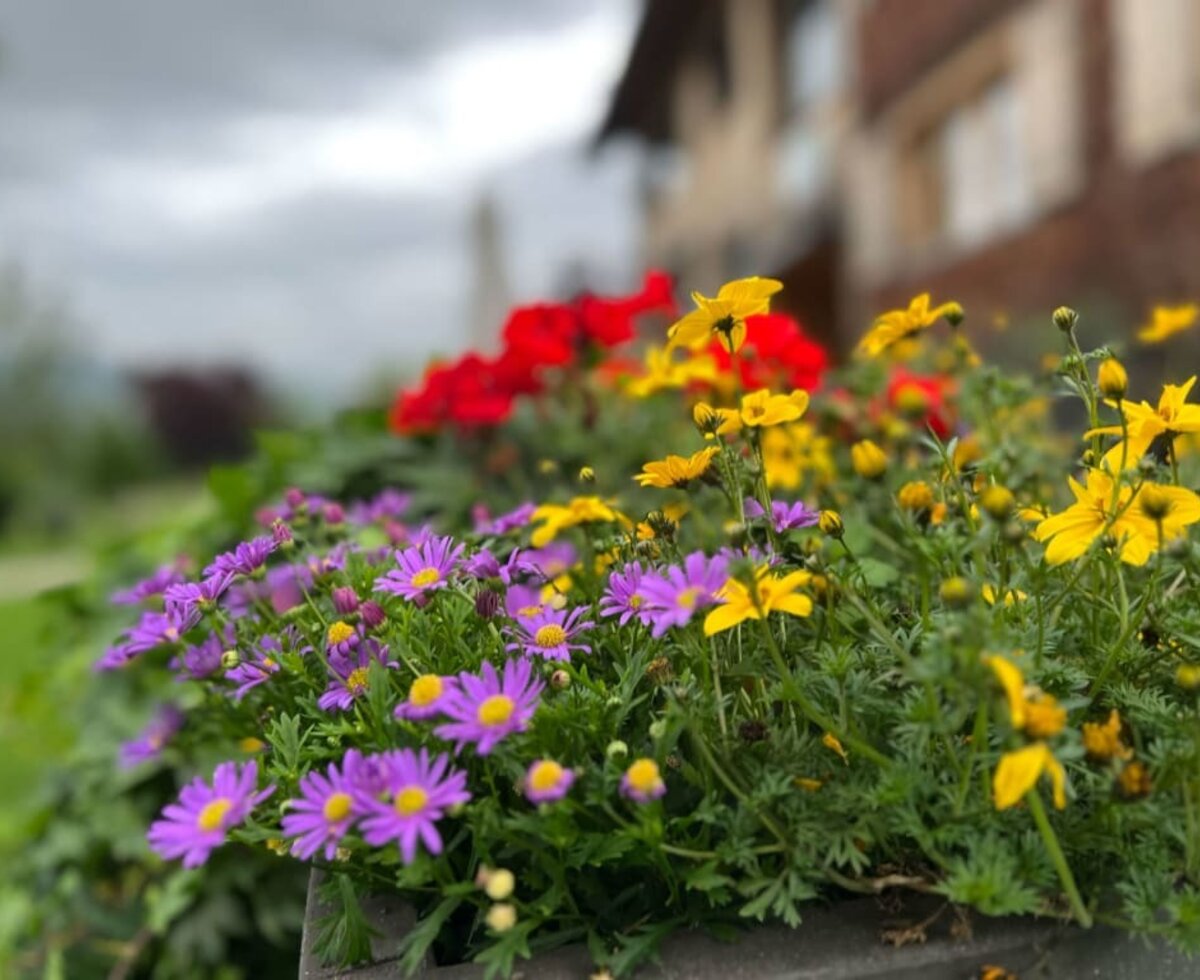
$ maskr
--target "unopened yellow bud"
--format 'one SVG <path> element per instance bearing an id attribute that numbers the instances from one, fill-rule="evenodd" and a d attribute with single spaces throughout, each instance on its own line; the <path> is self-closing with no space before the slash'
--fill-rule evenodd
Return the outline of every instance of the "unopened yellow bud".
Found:
<path id="1" fill-rule="evenodd" d="M 1078 313 L 1070 307 L 1065 306 L 1061 306 L 1054 310 L 1052 317 L 1054 323 L 1059 329 L 1065 333 L 1073 329 L 1078 320 Z"/>
<path id="2" fill-rule="evenodd" d="M 1117 400 L 1122 399 L 1126 393 L 1128 385 L 1128 379 L 1126 371 L 1122 364 L 1115 358 L 1110 357 L 1102 361 L 1098 369 L 1098 388 L 1106 398 Z"/>
<path id="3" fill-rule="evenodd" d="M 515 878 L 511 871 L 504 869 L 496 869 L 489 873 L 484 886 L 484 890 L 488 897 L 494 901 L 500 901 L 506 899 L 512 895 L 515 885 Z"/>
<path id="4" fill-rule="evenodd" d="M 844 525 L 840 516 L 836 511 L 830 510 L 822 510 L 819 516 L 818 525 L 820 531 L 826 535 L 831 537 L 838 538 L 842 537 L 844 533 Z"/>
<path id="5" fill-rule="evenodd" d="M 954 607 L 963 607 L 969 604 L 973 597 L 973 590 L 969 582 L 961 576 L 954 576 L 943 581 L 939 589 L 939 596 L 946 605 Z"/>
<path id="6" fill-rule="evenodd" d="M 1200 689 L 1200 665 L 1196 664 L 1183 664 L 1178 667 L 1176 673 L 1176 681 L 1180 686 L 1186 690 L 1196 690 Z"/>
<path id="7" fill-rule="evenodd" d="M 932 488 L 925 481 L 910 481 L 900 488 L 897 494 L 897 501 L 902 509 L 915 513 L 926 513 L 932 510 L 935 500 Z"/>
<path id="8" fill-rule="evenodd" d="M 852 445 L 850 450 L 852 466 L 857 474 L 865 479 L 875 480 L 881 477 L 886 471 L 889 462 L 886 453 L 875 443 L 867 438 Z"/>
<path id="9" fill-rule="evenodd" d="M 497 933 L 503 933 L 513 928 L 517 921 L 517 913 L 515 907 L 508 903 L 499 903 L 492 906 L 488 911 L 485 917 L 485 921 L 489 929 Z"/>
<path id="10" fill-rule="evenodd" d="M 1005 487 L 997 485 L 992 485 L 985 489 L 979 499 L 980 506 L 989 516 L 998 521 L 1003 521 L 1010 517 L 1014 511 L 1016 502 L 1013 493 Z"/>
<path id="11" fill-rule="evenodd" d="M 590 484 L 596 482 L 596 475 L 594 469 L 590 466 L 582 466 L 577 477 L 581 483 Z"/>
<path id="12" fill-rule="evenodd" d="M 1172 504 L 1172 499 L 1161 487 L 1152 483 L 1145 483 L 1138 494 L 1138 500 L 1141 510 L 1152 520 L 1157 522 L 1163 520 L 1171 510 Z"/>

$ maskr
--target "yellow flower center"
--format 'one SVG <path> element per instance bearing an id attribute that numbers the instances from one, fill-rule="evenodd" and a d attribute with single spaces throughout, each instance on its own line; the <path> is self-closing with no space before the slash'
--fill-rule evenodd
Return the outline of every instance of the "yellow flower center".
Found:
<path id="1" fill-rule="evenodd" d="M 749 420 L 756 421 L 762 418 L 766 415 L 766 410 L 765 406 L 758 404 L 752 404 L 746 407 L 745 414 Z"/>
<path id="2" fill-rule="evenodd" d="M 627 771 L 628 783 L 639 792 L 647 793 L 655 789 L 661 782 L 660 771 L 656 763 L 649 759 L 639 759 L 631 765 Z"/>
<path id="3" fill-rule="evenodd" d="M 343 621 L 336 621 L 328 628 L 327 637 L 329 645 L 335 645 L 343 643 L 351 638 L 354 634 L 354 628 Z"/>
<path id="4" fill-rule="evenodd" d="M 537 646 L 544 648 L 552 648 L 564 644 L 567 639 L 567 634 L 561 626 L 553 624 L 549 624 L 539 628 L 534 637 L 534 641 Z"/>
<path id="5" fill-rule="evenodd" d="M 395 796 L 393 805 L 397 813 L 403 816 L 409 816 L 420 812 L 426 805 L 428 801 L 428 794 L 424 789 L 418 786 L 405 786 Z"/>
<path id="6" fill-rule="evenodd" d="M 328 823 L 336 823 L 345 819 L 349 816 L 352 806 L 352 797 L 346 792 L 338 791 L 328 797 L 323 807 L 323 816 Z"/>
<path id="7" fill-rule="evenodd" d="M 628 603 L 631 609 L 638 609 L 642 605 L 643 599 L 640 595 L 634 594 L 629 598 Z"/>
<path id="8" fill-rule="evenodd" d="M 219 830 L 226 815 L 233 805 L 233 801 L 224 797 L 219 797 L 206 804 L 197 816 L 196 825 L 199 830 L 209 832 Z"/>
<path id="9" fill-rule="evenodd" d="M 545 791 L 556 787 L 562 779 L 564 771 L 560 765 L 555 762 L 547 760 L 537 763 L 530 772 L 529 779 L 530 787 L 536 791 Z"/>
<path id="10" fill-rule="evenodd" d="M 360 694 L 366 690 L 368 685 L 368 667 L 357 667 L 347 677 L 345 683 L 347 690 L 356 695 Z"/>
<path id="11" fill-rule="evenodd" d="M 530 618 L 542 613 L 544 607 L 541 605 L 531 605 L 522 607 L 518 610 L 519 617 Z"/>
<path id="12" fill-rule="evenodd" d="M 494 726 L 506 723 L 511 717 L 516 707 L 515 702 L 507 696 L 501 694 L 491 696 L 484 700 L 477 709 L 477 721 L 486 726 Z"/>
<path id="13" fill-rule="evenodd" d="M 440 676 L 432 674 L 426 674 L 418 677 L 411 685 L 409 695 L 410 704 L 420 707 L 429 706 L 441 696 L 443 689 L 443 683 Z"/>
<path id="14" fill-rule="evenodd" d="M 441 579 L 441 574 L 439 570 L 433 567 L 426 567 L 412 576 L 411 580 L 411 584 L 418 587 L 423 587 L 437 583 Z"/>
<path id="15" fill-rule="evenodd" d="M 676 603 L 680 608 L 689 609 L 694 608 L 699 596 L 704 590 L 696 586 L 692 586 L 681 591 L 676 598 Z"/>
<path id="16" fill-rule="evenodd" d="M 264 667 L 269 670 L 274 670 L 277 666 L 276 661 L 272 658 L 268 657 L 264 657 L 262 662 Z"/>

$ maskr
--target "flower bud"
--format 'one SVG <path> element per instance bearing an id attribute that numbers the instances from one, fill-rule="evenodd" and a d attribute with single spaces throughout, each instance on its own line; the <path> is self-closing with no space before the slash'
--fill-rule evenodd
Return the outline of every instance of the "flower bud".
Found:
<path id="1" fill-rule="evenodd" d="M 228 649 L 221 654 L 221 667 L 225 670 L 230 670 L 235 668 L 240 664 L 241 660 L 239 653 L 236 649 Z"/>
<path id="2" fill-rule="evenodd" d="M 304 494 L 299 488 L 293 487 L 286 490 L 284 496 L 285 502 L 290 509 L 297 510 L 303 509 L 306 505 L 306 499 Z"/>
<path id="3" fill-rule="evenodd" d="M 358 610 L 360 603 L 358 596 L 354 589 L 348 586 L 341 586 L 333 589 L 331 595 L 334 608 L 339 614 L 344 615 L 352 614 Z"/>
<path id="4" fill-rule="evenodd" d="M 561 691 L 567 689 L 571 683 L 571 678 L 568 672 L 559 668 L 553 672 L 550 679 L 550 684 L 553 689 Z"/>
<path id="5" fill-rule="evenodd" d="M 494 589 L 484 588 L 477 593 L 475 600 L 475 611 L 482 619 L 490 619 L 495 617 L 501 609 L 501 597 Z"/>
<path id="6" fill-rule="evenodd" d="M 928 483 L 919 480 L 906 483 L 897 493 L 897 502 L 902 509 L 918 514 L 929 513 L 932 509 L 935 502 L 933 491 Z"/>
<path id="7" fill-rule="evenodd" d="M 1098 369 L 1097 382 L 1100 392 L 1107 398 L 1115 400 L 1121 400 L 1127 392 L 1128 380 L 1126 370 L 1116 358 L 1110 357 L 1102 361 Z"/>
<path id="8" fill-rule="evenodd" d="M 991 517 L 997 521 L 1003 521 L 1011 516 L 1015 508 L 1015 499 L 1011 491 L 1005 487 L 998 485 L 992 485 L 985 489 L 979 499 L 980 507 Z"/>
<path id="9" fill-rule="evenodd" d="M 623 758 L 628 755 L 629 750 L 627 744 L 621 740 L 613 740 L 607 746 L 605 752 L 607 758 L 612 759 L 618 759 Z"/>
<path id="10" fill-rule="evenodd" d="M 844 535 L 844 525 L 841 517 L 835 510 L 824 510 L 820 512 L 818 523 L 818 527 L 821 532 L 829 537 L 840 538 Z"/>
<path id="11" fill-rule="evenodd" d="M 657 719 L 648 726 L 648 732 L 651 739 L 658 742 L 666 733 L 667 727 L 665 720 L 661 719 Z"/>
<path id="12" fill-rule="evenodd" d="M 1061 306 L 1054 310 L 1052 316 L 1053 322 L 1057 328 L 1065 333 L 1073 330 L 1078 320 L 1078 313 L 1070 307 L 1065 306 Z"/>
<path id="13" fill-rule="evenodd" d="M 1177 668 L 1176 675 L 1176 681 L 1179 686 L 1190 691 L 1200 690 L 1200 665 L 1196 664 L 1182 664 Z"/>
<path id="14" fill-rule="evenodd" d="M 327 502 L 322 509 L 322 516 L 326 523 L 333 525 L 339 525 L 345 522 L 345 514 L 343 506 L 336 502 Z"/>
<path id="15" fill-rule="evenodd" d="M 499 903 L 492 906 L 488 911 L 485 917 L 485 921 L 489 929 L 496 933 L 503 933 L 513 928 L 517 921 L 517 913 L 515 907 L 508 903 Z"/>
<path id="16" fill-rule="evenodd" d="M 852 445 L 850 450 L 852 466 L 857 474 L 865 479 L 876 480 L 885 473 L 888 466 L 888 457 L 878 445 L 869 439 L 864 439 Z"/>
<path id="17" fill-rule="evenodd" d="M 720 416 L 713 407 L 704 402 L 698 402 L 693 408 L 692 416 L 694 424 L 700 433 L 706 437 L 712 437 L 721 424 Z"/>
<path id="18" fill-rule="evenodd" d="M 596 475 L 593 467 L 584 465 L 579 471 L 578 476 L 579 482 L 586 484 L 594 484 L 596 481 Z"/>
<path id="19" fill-rule="evenodd" d="M 952 327 L 956 328 L 961 325 L 965 318 L 965 312 L 961 304 L 952 301 L 946 304 L 943 309 L 943 315 L 948 324 Z"/>
<path id="20" fill-rule="evenodd" d="M 372 600 L 367 600 L 361 604 L 359 611 L 363 622 L 368 629 L 375 629 L 384 624 L 387 620 L 387 615 L 383 608 L 377 603 Z"/>
<path id="21" fill-rule="evenodd" d="M 483 887 L 488 897 L 494 901 L 501 901 L 510 897 L 514 891 L 515 881 L 513 873 L 506 869 L 495 869 L 488 874 Z"/>
<path id="22" fill-rule="evenodd" d="M 1143 513 L 1153 521 L 1160 522 L 1168 515 L 1172 506 L 1172 499 L 1162 488 L 1155 484 L 1148 483 L 1143 485 L 1138 495 L 1138 502 Z"/>
<path id="23" fill-rule="evenodd" d="M 277 519 L 272 523 L 271 528 L 272 539 L 276 545 L 281 548 L 286 548 L 291 546 L 294 542 L 291 528 L 281 520 Z"/>
<path id="24" fill-rule="evenodd" d="M 942 581 L 939 590 L 939 595 L 942 601 L 948 606 L 962 608 L 970 604 L 973 597 L 973 591 L 969 582 L 961 576 L 954 576 Z"/>

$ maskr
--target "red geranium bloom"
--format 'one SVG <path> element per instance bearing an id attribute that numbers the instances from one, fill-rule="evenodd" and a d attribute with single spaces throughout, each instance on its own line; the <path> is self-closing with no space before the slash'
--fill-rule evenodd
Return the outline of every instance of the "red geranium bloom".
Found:
<path id="1" fill-rule="evenodd" d="M 953 390 L 953 380 L 941 375 L 917 375 L 899 366 L 892 372 L 886 391 L 886 402 L 889 409 L 906 417 L 917 419 L 922 428 L 926 426 L 940 439 L 945 439 L 950 435 L 953 425 L 953 412 L 948 400 Z"/>
<path id="2" fill-rule="evenodd" d="M 672 294 L 673 282 L 667 274 L 656 270 L 650 270 L 645 274 L 641 291 L 628 297 L 606 298 L 586 295 L 577 301 L 583 330 L 587 338 L 606 348 L 617 346 L 635 337 L 634 323 L 635 317 L 656 311 L 668 317 L 674 317 L 678 310 Z"/>
<path id="3" fill-rule="evenodd" d="M 563 304 L 538 304 L 518 308 L 512 311 L 502 331 L 502 337 L 506 352 L 522 357 L 530 364 L 561 366 L 573 360 L 577 350 L 579 333 L 575 311 Z"/>

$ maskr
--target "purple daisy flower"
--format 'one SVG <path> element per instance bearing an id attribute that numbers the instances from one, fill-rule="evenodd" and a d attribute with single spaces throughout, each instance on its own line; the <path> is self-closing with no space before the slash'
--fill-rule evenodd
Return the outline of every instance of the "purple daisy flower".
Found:
<path id="1" fill-rule="evenodd" d="M 686 626 L 697 610 L 716 602 L 716 594 L 728 580 L 728 561 L 720 556 L 709 558 L 700 550 L 687 555 L 682 566 L 668 566 L 661 575 L 646 576 L 641 586 L 654 637 L 661 637 L 669 628 Z"/>
<path id="2" fill-rule="evenodd" d="M 351 786 L 355 790 L 380 799 L 387 791 L 389 771 L 382 756 L 378 755 L 363 756 L 357 749 L 350 749 L 344 755 L 342 765 L 342 771 Z"/>
<path id="3" fill-rule="evenodd" d="M 226 576 L 231 579 L 236 575 L 249 576 L 265 564 L 268 558 L 279 546 L 272 536 L 259 536 L 247 541 L 239 543 L 234 549 L 217 556 L 204 572 L 206 576 Z"/>
<path id="4" fill-rule="evenodd" d="M 264 683 L 281 670 L 279 657 L 283 650 L 282 645 L 277 638 L 267 635 L 260 640 L 260 646 L 252 651 L 250 659 L 244 660 L 226 673 L 226 679 L 234 682 L 237 686 L 230 695 L 235 702 L 242 700 L 249 691 Z"/>
<path id="5" fill-rule="evenodd" d="M 474 529 L 476 534 L 483 536 L 498 536 L 527 525 L 537 505 L 529 501 L 508 512 L 492 519 L 486 506 L 481 504 L 476 506 L 473 510 Z"/>
<path id="6" fill-rule="evenodd" d="M 502 565 L 489 549 L 483 548 L 464 563 L 464 570 L 475 579 L 497 579 L 507 586 L 521 579 L 538 577 L 540 573 L 538 568 L 526 559 L 525 555 L 518 549 L 513 550 Z"/>
<path id="7" fill-rule="evenodd" d="M 792 530 L 814 526 L 818 523 L 820 512 L 810 508 L 802 502 L 792 502 L 773 500 L 771 506 L 771 518 L 775 531 L 782 534 Z M 755 500 L 747 498 L 744 504 L 744 511 L 747 518 L 758 519 L 765 517 L 764 508 Z"/>
<path id="8" fill-rule="evenodd" d="M 165 614 L 147 611 L 143 613 L 138 623 L 127 632 L 122 640 L 108 649 L 95 665 L 96 671 L 107 671 L 122 668 L 136 657 L 160 646 L 177 643 L 180 638 L 180 631 Z"/>
<path id="9" fill-rule="evenodd" d="M 486 755 L 507 735 L 525 730 L 539 704 L 539 696 L 544 687 L 543 682 L 532 676 L 532 662 L 522 658 L 506 662 L 501 677 L 489 662 L 483 662 L 480 677 L 466 672 L 459 674 L 457 688 L 449 691 L 441 708 L 441 713 L 452 721 L 435 728 L 435 735 L 456 742 L 456 753 L 469 743 L 474 743 L 478 754 Z"/>
<path id="10" fill-rule="evenodd" d="M 212 850 L 224 843 L 229 829 L 243 821 L 255 806 L 270 796 L 274 789 L 273 784 L 256 793 L 257 767 L 253 760 L 241 766 L 232 762 L 220 763 L 214 772 L 211 786 L 198 776 L 182 790 L 178 801 L 165 807 L 160 818 L 150 826 L 147 838 L 152 849 L 162 857 L 171 860 L 183 857 L 183 867 L 193 868 L 204 864 Z"/>
<path id="11" fill-rule="evenodd" d="M 449 757 L 444 753 L 432 758 L 424 747 L 417 753 L 408 748 L 384 753 L 380 759 L 385 773 L 384 782 L 386 793 L 385 799 L 356 786 L 353 798 L 364 814 L 361 824 L 363 838 L 369 845 L 380 846 L 396 840 L 405 864 L 415 859 L 419 840 L 433 856 L 442 853 L 442 841 L 435 825 L 449 808 L 469 801 L 471 795 L 466 789 L 466 773 L 449 768 Z"/>
<path id="12" fill-rule="evenodd" d="M 548 603 L 542 601 L 540 588 L 527 585 L 514 584 L 507 589 L 505 596 L 505 612 L 512 619 L 532 619 L 549 607 Z"/>
<path id="13" fill-rule="evenodd" d="M 403 517 L 411 504 L 411 495 L 403 493 L 393 488 L 385 488 L 373 498 L 352 503 L 349 512 L 350 518 L 354 523 L 365 525 L 388 519 L 397 519 Z"/>
<path id="14" fill-rule="evenodd" d="M 223 632 L 210 633 L 200 644 L 186 647 L 180 655 L 173 660 L 170 666 L 176 671 L 176 679 L 180 681 L 189 679 L 198 680 L 213 675 L 220 669 L 223 652 L 234 644 L 234 634 L 232 628 L 226 627 Z"/>
<path id="15" fill-rule="evenodd" d="M 161 595 L 169 586 L 184 582 L 183 561 L 178 561 L 161 567 L 153 574 L 132 586 L 115 592 L 109 600 L 115 605 L 135 605 L 145 600 Z"/>
<path id="16" fill-rule="evenodd" d="M 623 775 L 620 784 L 620 790 L 623 795 L 636 802 L 645 804 L 660 798 L 666 793 L 666 787 L 657 764 L 653 759 L 639 758 L 631 764 Z"/>
<path id="17" fill-rule="evenodd" d="M 345 542 L 335 546 L 323 555 L 315 554 L 309 555 L 305 562 L 312 579 L 317 579 L 334 572 L 344 570 L 349 547 Z"/>
<path id="18" fill-rule="evenodd" d="M 555 541 L 539 549 L 526 550 L 523 554 L 525 562 L 532 567 L 546 580 L 552 580 L 565 573 L 577 563 L 577 551 L 571 543 L 566 541 Z"/>
<path id="19" fill-rule="evenodd" d="M 416 678 L 410 686 L 407 699 L 394 709 L 395 718 L 410 720 L 423 720 L 440 714 L 445 700 L 451 692 L 457 689 L 458 681 L 455 677 L 424 674 Z"/>
<path id="20" fill-rule="evenodd" d="M 570 611 L 548 608 L 531 617 L 518 619 L 516 625 L 505 630 L 515 641 L 506 646 L 507 651 L 522 651 L 527 654 L 540 656 L 547 660 L 568 661 L 572 651 L 591 652 L 591 646 L 572 642 L 575 637 L 594 626 L 593 621 L 578 622 L 587 610 L 581 607 Z"/>
<path id="21" fill-rule="evenodd" d="M 434 591 L 447 587 L 449 578 L 457 568 L 465 546 L 461 544 L 455 546 L 452 537 L 432 537 L 421 545 L 415 545 L 397 553 L 396 559 L 399 566 L 375 581 L 374 591 L 388 592 L 399 595 L 411 601 L 426 597 Z"/>
<path id="22" fill-rule="evenodd" d="M 118 760 L 120 768 L 129 769 L 143 762 L 157 758 L 164 747 L 181 728 L 186 716 L 176 705 L 168 703 L 161 706 L 152 719 L 134 740 L 125 742 L 120 746 Z"/>
<path id="23" fill-rule="evenodd" d="M 328 627 L 326 634 L 327 650 L 331 657 L 348 657 L 359 644 L 362 637 L 362 631 L 361 626 L 357 629 L 344 621 L 338 619 Z"/>
<path id="24" fill-rule="evenodd" d="M 338 845 L 360 812 L 353 795 L 354 786 L 348 775 L 333 762 L 323 773 L 309 772 L 299 782 L 300 798 L 289 800 L 286 805 L 288 812 L 282 818 L 282 832 L 285 837 L 292 838 L 291 853 L 300 859 L 310 859 L 323 845 L 325 860 L 334 860 Z"/>
<path id="25" fill-rule="evenodd" d="M 640 563 L 629 563 L 624 569 L 610 573 L 607 587 L 600 600 L 599 607 L 600 614 L 606 617 L 619 616 L 618 625 L 624 626 L 630 619 L 636 617 L 642 624 L 649 624 L 651 618 L 645 607 L 646 598 L 641 591 L 641 586 L 646 574 Z"/>
<path id="26" fill-rule="evenodd" d="M 376 660 L 388 668 L 399 666 L 395 660 L 387 660 L 388 648 L 371 639 L 367 639 L 357 650 L 354 656 L 331 656 L 329 660 L 331 679 L 329 685 L 318 701 L 318 707 L 325 711 L 348 710 L 356 699 L 365 694 L 368 688 L 371 661 Z"/>
<path id="27" fill-rule="evenodd" d="M 574 771 L 564 767 L 552 760 L 540 759 L 531 764 L 521 782 L 521 787 L 527 799 L 536 804 L 555 802 L 563 798 L 567 793 L 575 779 Z"/>
<path id="28" fill-rule="evenodd" d="M 164 604 L 167 617 L 180 632 L 185 632 L 197 624 L 206 610 L 213 607 L 228 588 L 232 580 L 232 576 L 223 572 L 209 575 L 198 583 L 179 583 L 169 586 L 164 592 Z"/>

